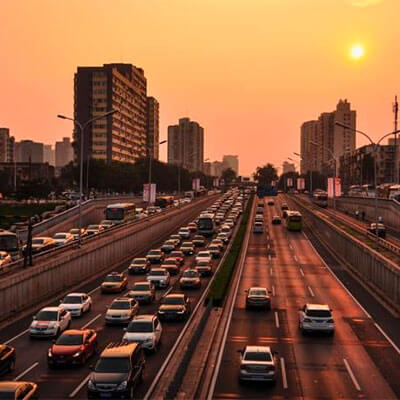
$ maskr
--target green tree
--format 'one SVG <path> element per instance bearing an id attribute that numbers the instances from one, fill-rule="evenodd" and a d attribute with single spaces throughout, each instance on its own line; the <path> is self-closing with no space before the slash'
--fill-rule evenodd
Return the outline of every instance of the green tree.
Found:
<path id="1" fill-rule="evenodd" d="M 257 167 L 256 171 L 253 175 L 254 179 L 260 184 L 265 185 L 270 185 L 272 181 L 277 181 L 278 177 L 277 170 L 271 163 L 268 163 L 262 167 Z"/>
<path id="2" fill-rule="evenodd" d="M 231 184 L 235 182 L 237 177 L 236 174 L 236 173 L 233 169 L 229 168 L 226 168 L 222 173 L 222 179 L 224 179 L 226 185 L 227 184 Z"/>

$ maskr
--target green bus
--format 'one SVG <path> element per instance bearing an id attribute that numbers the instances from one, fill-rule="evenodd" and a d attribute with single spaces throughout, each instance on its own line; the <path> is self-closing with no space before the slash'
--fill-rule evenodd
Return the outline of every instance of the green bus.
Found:
<path id="1" fill-rule="evenodd" d="M 112 204 L 107 206 L 105 212 L 105 216 L 106 220 L 110 220 L 116 224 L 121 224 L 136 218 L 136 208 L 135 204 L 131 203 L 118 203 L 116 204 Z"/>
<path id="2" fill-rule="evenodd" d="M 301 231 L 302 227 L 302 216 L 300 212 L 296 211 L 289 211 L 288 209 L 287 213 L 286 222 L 286 226 L 287 230 L 292 231 Z"/>

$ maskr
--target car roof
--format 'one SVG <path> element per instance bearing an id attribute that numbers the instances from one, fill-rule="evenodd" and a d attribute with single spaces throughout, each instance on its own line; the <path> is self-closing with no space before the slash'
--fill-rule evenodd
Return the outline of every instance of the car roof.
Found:
<path id="1" fill-rule="evenodd" d="M 249 291 L 254 290 L 267 290 L 267 288 L 263 287 L 258 287 L 254 286 L 256 287 L 250 287 Z"/>
<path id="2" fill-rule="evenodd" d="M 156 316 L 152 314 L 143 314 L 141 315 L 136 315 L 133 319 L 132 321 L 152 321 Z"/>
<path id="3" fill-rule="evenodd" d="M 139 260 L 146 261 L 146 258 L 144 257 L 136 257 L 132 260 Z"/>
<path id="4" fill-rule="evenodd" d="M 151 271 L 161 271 L 166 272 L 165 268 L 157 267 L 155 268 L 151 268 Z"/>
<path id="5" fill-rule="evenodd" d="M 180 298 L 185 297 L 185 294 L 183 293 L 175 293 L 173 294 L 169 294 L 166 296 L 164 297 L 167 298 Z"/>
<path id="6" fill-rule="evenodd" d="M 105 348 L 101 354 L 100 358 L 103 357 L 108 358 L 108 357 L 112 358 L 118 356 L 118 357 L 125 356 L 132 354 L 140 344 L 135 342 L 129 343 L 125 342 L 122 344 L 113 346 L 112 344 Z"/>
<path id="7" fill-rule="evenodd" d="M 306 305 L 307 309 L 320 310 L 326 310 L 330 311 L 330 307 L 326 304 L 319 304 L 307 303 Z"/>
<path id="8" fill-rule="evenodd" d="M 246 352 L 258 352 L 262 353 L 271 352 L 271 350 L 270 346 L 263 346 L 247 345 L 245 349 Z"/>
<path id="9" fill-rule="evenodd" d="M 80 292 L 72 292 L 74 293 L 69 293 L 64 297 L 71 296 L 80 296 L 87 295 L 86 293 Z"/>
<path id="10" fill-rule="evenodd" d="M 61 333 L 61 335 L 63 335 L 67 334 L 74 335 L 84 334 L 86 332 L 90 330 L 88 329 L 68 329 Z"/>
<path id="11" fill-rule="evenodd" d="M 21 381 L 4 381 L 0 382 L 0 391 L 3 393 L 15 393 L 16 389 L 27 384 L 32 384 L 31 382 Z"/>
<path id="12" fill-rule="evenodd" d="M 56 312 L 60 311 L 61 307 L 57 306 L 53 307 L 45 307 L 39 310 L 42 311 L 58 311 Z"/>

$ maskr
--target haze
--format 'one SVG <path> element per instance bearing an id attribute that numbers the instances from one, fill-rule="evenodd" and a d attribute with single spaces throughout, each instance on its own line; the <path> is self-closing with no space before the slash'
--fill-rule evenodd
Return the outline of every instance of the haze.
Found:
<path id="1" fill-rule="evenodd" d="M 347 98 L 357 112 L 357 127 L 370 133 L 375 139 L 393 128 L 391 105 L 395 94 L 400 94 L 399 75 L 400 54 L 398 50 L 400 2 L 395 0 L 143 0 L 2 0 L 0 6 L 2 21 L 0 28 L 0 43 L 2 54 L 0 66 L 0 126 L 8 126 L 17 140 L 28 138 L 49 143 L 71 134 L 72 126 L 55 118 L 58 113 L 73 114 L 73 75 L 77 66 L 94 65 L 115 62 L 129 62 L 144 69 L 148 82 L 148 93 L 160 101 L 161 139 L 166 137 L 167 126 L 185 115 L 199 122 L 205 129 L 205 158 L 221 159 L 223 154 L 238 154 L 240 158 L 240 174 L 249 175 L 259 165 L 269 162 L 278 165 L 299 148 L 299 130 L 302 122 L 316 118 L 320 112 L 333 110 L 339 98 Z M 350 49 L 355 44 L 362 45 L 366 53 L 359 59 L 350 58 Z M 165 146 L 160 157 L 166 159 Z"/>

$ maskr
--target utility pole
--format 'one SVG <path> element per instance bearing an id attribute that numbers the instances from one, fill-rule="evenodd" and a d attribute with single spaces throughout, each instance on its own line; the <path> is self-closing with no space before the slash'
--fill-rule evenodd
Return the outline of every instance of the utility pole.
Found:
<path id="1" fill-rule="evenodd" d="M 395 133 L 394 136 L 394 147 L 395 145 L 394 154 L 394 183 L 399 183 L 399 177 L 398 152 L 397 133 Z M 397 94 L 395 97 L 395 101 L 393 105 L 394 119 L 394 132 L 397 132 L 398 120 L 398 109 Z"/>

